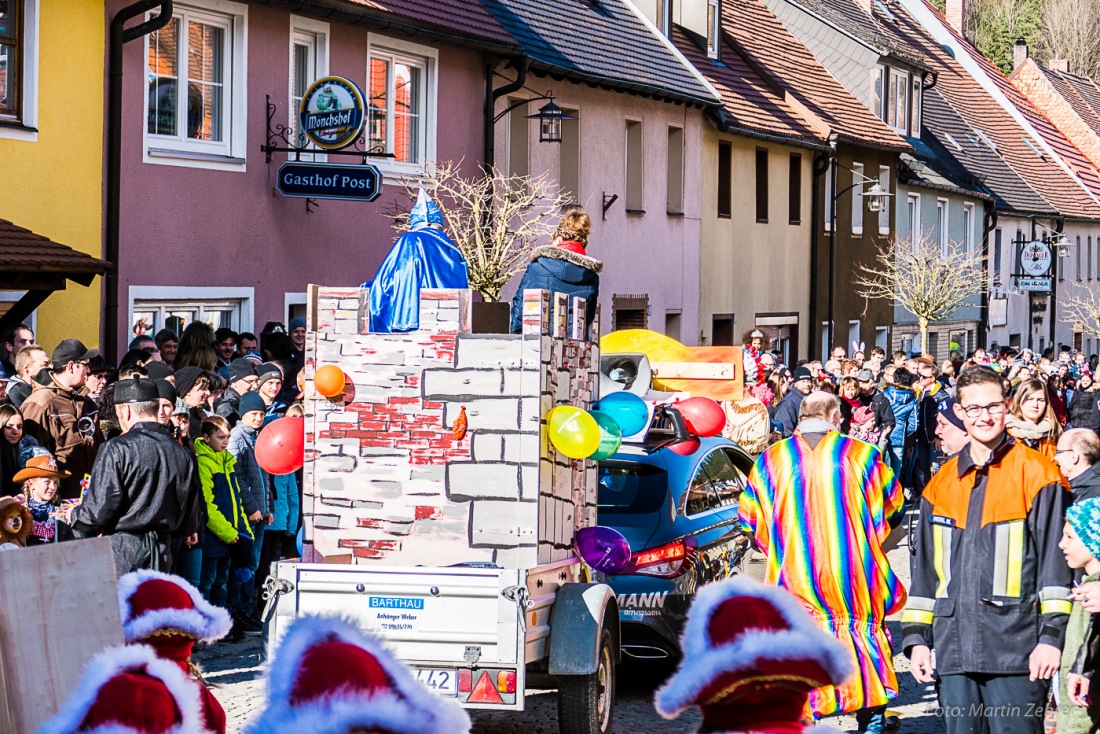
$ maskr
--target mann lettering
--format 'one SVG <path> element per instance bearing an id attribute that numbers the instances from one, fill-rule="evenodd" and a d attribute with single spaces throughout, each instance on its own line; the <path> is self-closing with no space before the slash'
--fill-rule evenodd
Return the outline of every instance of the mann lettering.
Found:
<path id="1" fill-rule="evenodd" d="M 621 608 L 628 608 L 658 609 L 663 607 L 668 592 L 652 592 L 654 593 L 631 594 L 622 594 L 618 595 L 618 601 Z"/>

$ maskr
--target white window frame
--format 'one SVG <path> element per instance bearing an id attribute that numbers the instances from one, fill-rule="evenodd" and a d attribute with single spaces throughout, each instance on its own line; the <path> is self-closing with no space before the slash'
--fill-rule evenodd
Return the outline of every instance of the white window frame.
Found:
<path id="1" fill-rule="evenodd" d="M 163 305 L 177 305 L 200 302 L 218 302 L 235 301 L 239 302 L 239 325 L 238 332 L 254 332 L 254 317 L 255 287 L 199 287 L 177 286 L 129 286 L 128 291 L 128 317 L 126 330 L 127 342 L 130 341 L 131 330 L 134 322 L 135 304 L 139 302 L 159 302 Z M 165 326 L 162 324 L 153 328 L 152 334 Z"/>
<path id="2" fill-rule="evenodd" d="M 295 68 L 295 45 L 307 45 L 311 50 L 314 81 L 329 75 L 329 48 L 330 28 L 329 23 L 291 14 L 290 22 L 288 93 L 288 114 L 289 128 L 288 132 L 292 137 L 292 147 L 299 145 L 296 132 L 300 112 L 294 102 L 295 92 L 294 86 Z M 323 153 L 301 153 L 301 161 L 327 162 L 327 156 Z M 295 160 L 295 154 L 287 153 L 288 160 Z M 310 144 L 310 148 L 317 147 Z"/>
<path id="3" fill-rule="evenodd" d="M 830 158 L 825 174 L 824 193 L 824 214 L 823 218 L 824 230 L 827 232 L 832 231 L 833 225 L 834 206 L 833 197 L 833 167 L 837 165 L 835 160 Z"/>
<path id="4" fill-rule="evenodd" d="M 720 0 L 707 0 L 707 18 L 708 22 L 707 35 L 707 54 L 710 59 L 718 59 L 719 55 L 721 20 L 721 13 Z"/>
<path id="5" fill-rule="evenodd" d="M 852 188 L 851 192 L 852 202 L 852 235 L 863 235 L 865 204 L 863 194 L 865 186 L 865 165 L 860 162 L 852 162 Z"/>
<path id="6" fill-rule="evenodd" d="M 889 123 L 889 111 L 887 115 L 887 124 L 900 134 L 904 136 L 908 134 L 909 100 L 909 75 L 904 71 L 891 68 L 889 76 L 890 92 L 888 98 L 892 103 L 892 110 L 894 114 L 894 123 Z M 903 99 L 898 99 L 899 79 L 901 82 L 900 87 L 903 92 Z M 899 120 L 897 114 L 901 110 L 904 118 Z"/>
<path id="7" fill-rule="evenodd" d="M 887 201 L 878 214 L 878 231 L 881 236 L 888 236 L 890 233 L 890 214 L 893 204 L 896 198 L 887 197 Z M 879 185 L 883 191 L 889 191 L 890 177 L 890 166 L 880 165 L 879 170 L 878 181 Z"/>
<path id="8" fill-rule="evenodd" d="M 965 253 L 973 253 L 975 242 L 974 231 L 974 223 L 975 207 L 973 203 L 963 203 L 963 244 Z"/>
<path id="9" fill-rule="evenodd" d="M 890 353 L 889 336 L 889 326 L 875 326 L 875 341 L 874 346 L 880 347 L 888 354 Z"/>
<path id="10" fill-rule="evenodd" d="M 907 212 L 909 219 L 909 236 L 915 248 L 916 248 L 922 236 L 923 228 L 922 224 L 921 203 L 921 194 L 917 193 L 907 193 Z"/>
<path id="11" fill-rule="evenodd" d="M 947 257 L 949 253 L 949 200 L 945 198 L 937 198 L 937 225 L 940 249 L 943 256 Z"/>
<path id="12" fill-rule="evenodd" d="M 22 0 L 22 24 L 20 56 L 21 85 L 21 108 L 19 120 L 4 119 L 5 125 L 0 126 L 0 138 L 28 142 L 38 142 L 38 97 L 40 32 L 39 23 L 39 0 Z"/>
<path id="13" fill-rule="evenodd" d="M 889 96 L 886 86 L 887 75 L 885 66 L 881 65 L 876 65 L 871 71 L 871 84 L 870 89 L 871 111 L 879 118 L 885 120 L 887 115 L 885 113 L 887 101 Z"/>
<path id="14" fill-rule="evenodd" d="M 421 178 L 426 166 L 430 166 L 436 157 L 439 53 L 437 49 L 382 35 L 371 33 L 368 37 L 368 54 L 366 71 L 367 87 L 363 91 L 365 96 L 369 98 L 370 63 L 373 58 L 386 58 L 392 63 L 394 59 L 423 66 L 422 95 L 423 110 L 420 116 L 421 155 L 422 161 L 418 163 L 398 162 L 391 158 L 371 158 L 371 162 L 384 174 L 384 180 L 395 183 L 411 178 Z M 391 119 L 387 119 L 387 152 L 392 149 L 393 124 Z M 393 100 L 392 88 L 388 93 L 388 99 Z M 369 146 L 369 131 L 364 131 L 365 135 Z"/>
<path id="15" fill-rule="evenodd" d="M 910 125 L 911 137 L 920 139 L 921 133 L 922 104 L 923 100 L 922 78 L 914 73 L 911 77 L 911 90 L 910 105 L 911 113 Z"/>
<path id="16" fill-rule="evenodd" d="M 856 345 L 863 343 L 861 331 L 861 322 L 857 318 L 856 320 L 849 320 L 848 325 L 848 333 L 847 331 L 848 342 L 845 346 L 846 352 L 851 356 L 855 348 L 851 345 Z"/>
<path id="17" fill-rule="evenodd" d="M 0 291 L 0 303 L 9 304 L 13 305 L 19 301 L 26 295 L 26 291 Z M 34 333 L 36 337 L 38 333 L 37 326 L 37 309 L 34 309 L 21 323 L 26 324 Z"/>
<path id="18" fill-rule="evenodd" d="M 181 37 L 186 35 L 186 17 L 193 17 L 197 20 L 225 25 L 228 50 L 225 60 L 226 80 L 223 84 L 225 96 L 225 113 L 228 118 L 223 142 L 216 142 L 179 139 L 148 133 L 149 84 L 145 83 L 142 98 L 143 163 L 242 172 L 246 171 L 247 123 L 248 5 L 230 0 L 189 0 L 175 6 L 173 19 L 181 19 Z M 148 73 L 149 35 L 143 43 L 144 53 L 142 64 Z M 181 77 L 184 71 L 182 65 L 178 71 Z M 153 18 L 153 13 L 148 13 L 147 19 Z"/>
<path id="19" fill-rule="evenodd" d="M 305 292 L 284 292 L 284 301 L 283 316 L 287 319 L 284 323 L 289 324 L 289 317 L 290 307 L 294 305 L 308 305 L 308 294 Z"/>

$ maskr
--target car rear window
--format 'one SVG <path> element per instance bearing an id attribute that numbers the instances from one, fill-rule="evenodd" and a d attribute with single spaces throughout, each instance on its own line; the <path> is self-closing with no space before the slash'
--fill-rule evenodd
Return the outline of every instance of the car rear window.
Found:
<path id="1" fill-rule="evenodd" d="M 634 465 L 611 464 L 601 463 L 598 468 L 598 512 L 603 513 L 619 514 L 650 513 L 659 510 L 666 500 L 668 489 L 668 476 L 666 471 L 652 466 L 640 464 Z"/>

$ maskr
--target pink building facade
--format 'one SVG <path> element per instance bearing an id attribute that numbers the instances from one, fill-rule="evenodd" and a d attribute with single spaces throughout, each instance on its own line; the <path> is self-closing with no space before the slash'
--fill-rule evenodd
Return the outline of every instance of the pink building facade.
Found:
<path id="1" fill-rule="evenodd" d="M 118 267 L 118 316 L 104 329 L 121 354 L 132 335 L 200 319 L 240 331 L 259 331 L 265 323 L 304 314 L 307 283 L 354 287 L 371 278 L 395 238 L 391 213 L 396 205 L 409 206 L 401 181 L 434 160 L 464 160 L 467 171 L 475 172 L 483 146 L 486 53 L 508 49 L 509 39 L 487 15 L 471 32 L 415 23 L 401 17 L 365 18 L 355 26 L 347 14 L 325 21 L 271 5 L 214 0 L 177 1 L 172 25 L 125 45 L 124 65 Z M 276 173 L 289 154 L 281 151 L 266 162 L 268 98 L 274 107 L 272 125 L 290 125 L 303 86 L 331 73 L 355 81 L 378 114 L 369 116 L 364 135 L 372 151 L 397 152 L 406 159 L 368 156 L 384 173 L 383 195 L 372 203 L 283 197 L 276 190 Z M 187 78 L 186 110 L 174 91 Z M 328 156 L 329 163 L 358 163 L 361 158 Z M 108 2 L 108 22 L 124 3 Z"/>

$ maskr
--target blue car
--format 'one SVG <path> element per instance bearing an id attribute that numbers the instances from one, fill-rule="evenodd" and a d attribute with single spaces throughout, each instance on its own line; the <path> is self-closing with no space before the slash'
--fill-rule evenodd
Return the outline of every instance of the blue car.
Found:
<path id="1" fill-rule="evenodd" d="M 598 523 L 620 531 L 630 544 L 632 555 L 628 568 L 607 579 L 618 597 L 621 621 L 622 653 L 632 659 L 676 659 L 680 656 L 679 635 L 697 589 L 707 583 L 728 577 L 739 567 L 750 546 L 749 538 L 738 529 L 738 501 L 754 460 L 737 445 L 723 438 L 704 438 L 695 450 L 683 456 L 665 442 L 650 446 L 624 444 L 615 456 L 598 464 Z"/>

